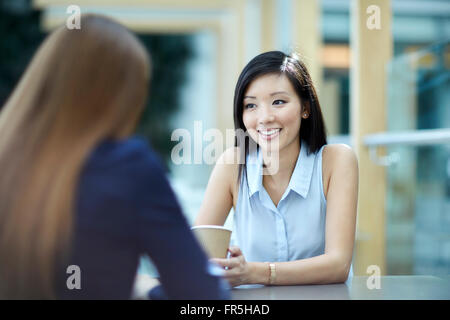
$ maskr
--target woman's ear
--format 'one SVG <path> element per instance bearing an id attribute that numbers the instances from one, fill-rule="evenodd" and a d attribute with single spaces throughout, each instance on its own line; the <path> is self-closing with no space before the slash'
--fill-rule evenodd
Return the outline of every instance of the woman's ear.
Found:
<path id="1" fill-rule="evenodd" d="M 309 118 L 310 112 L 309 102 L 305 102 L 307 103 L 302 103 L 302 108 L 303 106 L 301 113 L 301 117 L 305 119 Z"/>

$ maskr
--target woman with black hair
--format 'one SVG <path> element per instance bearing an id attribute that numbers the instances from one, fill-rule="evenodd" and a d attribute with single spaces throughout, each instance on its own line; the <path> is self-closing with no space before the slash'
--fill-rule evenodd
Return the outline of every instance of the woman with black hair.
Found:
<path id="1" fill-rule="evenodd" d="M 226 150 L 219 159 L 212 173 L 199 214 L 195 221 L 196 225 L 208 224 L 223 225 L 232 207 L 234 208 L 234 230 L 238 246 L 229 247 L 230 255 L 229 259 L 212 259 L 226 269 L 224 274 L 232 286 L 257 283 L 274 285 L 319 284 L 344 282 L 350 274 L 354 242 L 358 192 L 358 167 L 356 155 L 347 145 L 327 145 L 325 126 L 319 102 L 310 76 L 303 62 L 295 54 L 287 55 L 278 51 L 262 53 L 249 62 L 240 75 L 236 87 L 234 101 L 234 120 L 236 132 L 245 132 L 249 139 L 237 137 L 235 147 Z M 234 159 L 245 159 L 240 164 Z"/>

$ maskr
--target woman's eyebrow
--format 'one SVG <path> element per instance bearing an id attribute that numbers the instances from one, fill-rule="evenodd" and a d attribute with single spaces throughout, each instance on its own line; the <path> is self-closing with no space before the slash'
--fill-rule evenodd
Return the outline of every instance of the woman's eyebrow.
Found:
<path id="1" fill-rule="evenodd" d="M 287 92 L 283 91 L 279 91 L 277 92 L 271 93 L 270 96 L 274 96 L 278 94 L 284 94 L 289 95 Z"/>
<path id="2" fill-rule="evenodd" d="M 288 95 L 290 94 L 284 91 L 276 91 L 278 92 L 274 92 L 270 94 L 270 96 L 274 96 L 278 94 L 283 94 Z M 254 96 L 244 96 L 244 99 L 256 99 L 256 97 Z"/>

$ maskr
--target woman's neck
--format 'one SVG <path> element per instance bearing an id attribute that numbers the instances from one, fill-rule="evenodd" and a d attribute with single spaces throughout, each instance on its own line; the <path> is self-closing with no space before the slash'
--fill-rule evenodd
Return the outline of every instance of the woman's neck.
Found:
<path id="1" fill-rule="evenodd" d="M 265 181 L 279 185 L 279 184 L 283 185 L 289 182 L 295 167 L 299 154 L 301 148 L 300 145 L 300 139 L 298 138 L 290 144 L 278 152 L 271 152 L 263 151 L 264 175 Z"/>

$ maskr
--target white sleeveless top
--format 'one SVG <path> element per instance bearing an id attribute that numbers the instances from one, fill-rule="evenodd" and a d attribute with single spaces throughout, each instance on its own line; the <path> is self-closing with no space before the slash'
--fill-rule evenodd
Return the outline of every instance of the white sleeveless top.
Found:
<path id="1" fill-rule="evenodd" d="M 233 244 L 239 246 L 243 253 L 246 261 L 275 262 L 291 261 L 308 258 L 324 254 L 325 243 L 326 200 L 323 192 L 322 173 L 322 154 L 324 146 L 316 153 L 307 155 L 308 147 L 307 142 L 302 141 L 298 158 L 288 186 L 276 207 L 264 187 L 262 181 L 262 154 L 260 150 L 248 154 L 246 164 L 247 168 L 248 186 L 244 171 L 242 172 L 234 216 Z"/>

